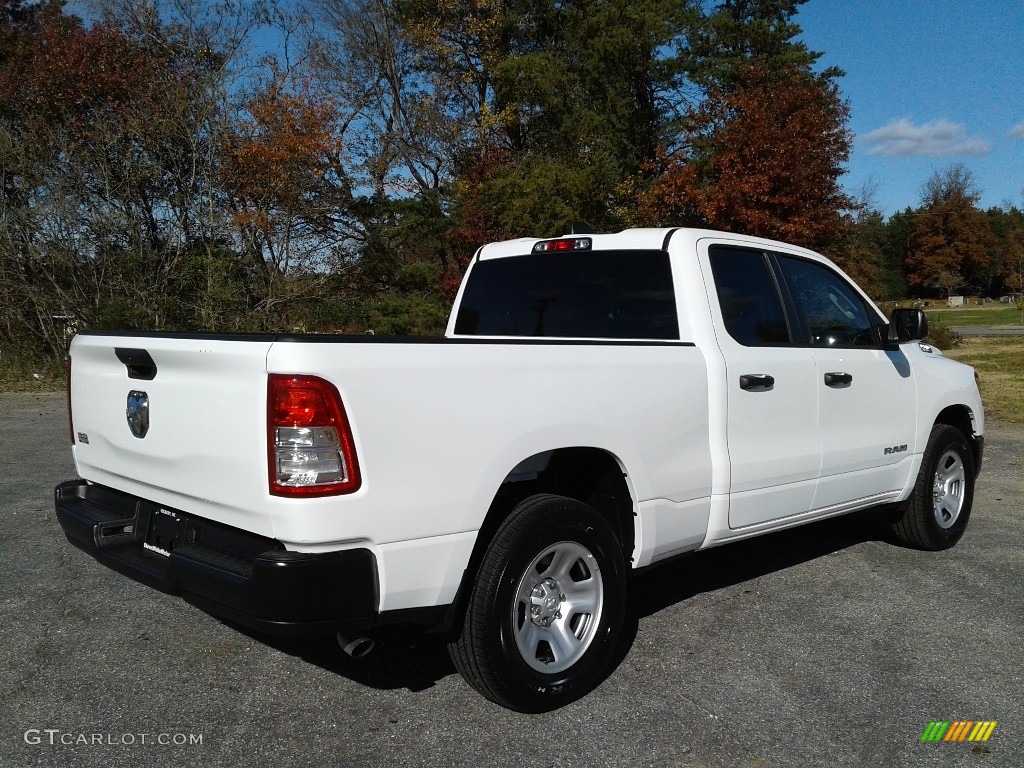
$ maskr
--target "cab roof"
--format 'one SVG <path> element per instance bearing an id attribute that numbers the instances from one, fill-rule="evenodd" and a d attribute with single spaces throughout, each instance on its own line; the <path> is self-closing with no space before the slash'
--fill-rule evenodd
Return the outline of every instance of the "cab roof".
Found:
<path id="1" fill-rule="evenodd" d="M 633 228 L 610 234 L 589 234 L 577 233 L 544 238 L 530 237 L 490 243 L 479 248 L 477 257 L 482 260 L 522 256 L 535 252 L 539 244 L 547 244 L 562 240 L 590 241 L 584 249 L 569 247 L 565 250 L 667 250 L 670 242 L 674 245 L 696 242 L 701 239 L 707 238 L 769 249 L 781 249 L 790 252 L 814 253 L 806 249 L 773 240 L 707 229 L 681 227 L 667 228 Z"/>

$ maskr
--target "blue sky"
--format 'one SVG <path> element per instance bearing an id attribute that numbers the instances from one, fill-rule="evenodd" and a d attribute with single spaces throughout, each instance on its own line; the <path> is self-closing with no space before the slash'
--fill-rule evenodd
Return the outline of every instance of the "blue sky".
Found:
<path id="1" fill-rule="evenodd" d="M 886 215 L 920 203 L 922 185 L 932 173 L 960 162 L 972 172 L 984 208 L 1011 204 L 1024 209 L 1024 0 L 809 0 L 794 19 L 804 30 L 802 38 L 811 50 L 823 52 L 820 66 L 838 66 L 847 73 L 838 83 L 851 108 L 849 127 L 856 137 L 843 185 L 855 196 L 865 184 L 875 184 L 874 205 Z"/>

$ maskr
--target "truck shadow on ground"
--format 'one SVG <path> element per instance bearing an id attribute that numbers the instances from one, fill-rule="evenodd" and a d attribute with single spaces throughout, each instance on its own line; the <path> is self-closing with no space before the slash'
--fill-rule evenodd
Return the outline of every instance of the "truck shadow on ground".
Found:
<path id="1" fill-rule="evenodd" d="M 634 576 L 630 583 L 630 599 L 621 639 L 607 674 L 611 674 L 627 657 L 637 636 L 640 620 L 666 608 L 701 594 L 729 588 L 870 541 L 893 541 L 887 526 L 888 512 L 883 509 L 871 509 L 691 554 Z M 363 685 L 378 689 L 405 689 L 413 692 L 426 690 L 456 671 L 448 657 L 443 636 L 391 630 L 376 634 L 374 652 L 363 658 L 350 658 L 341 651 L 333 636 L 304 639 L 289 639 L 263 636 L 238 628 L 260 642 Z"/>
<path id="2" fill-rule="evenodd" d="M 881 508 L 866 510 L 686 555 L 675 562 L 653 567 L 636 576 L 631 583 L 630 613 L 640 619 L 700 594 L 728 588 L 829 555 L 856 545 L 872 541 L 882 541 L 898 546 L 889 530 L 889 510 Z"/>

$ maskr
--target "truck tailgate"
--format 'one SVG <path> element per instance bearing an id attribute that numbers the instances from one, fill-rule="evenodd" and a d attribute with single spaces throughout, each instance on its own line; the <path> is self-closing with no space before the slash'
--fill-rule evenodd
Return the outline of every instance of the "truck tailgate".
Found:
<path id="1" fill-rule="evenodd" d="M 82 478 L 272 538 L 272 520 L 266 509 L 267 488 L 266 407 L 266 358 L 274 337 L 258 336 L 223 339 L 176 336 L 120 336 L 89 334 L 76 336 L 71 345 L 71 402 L 75 463 Z M 144 399 L 148 413 L 148 429 L 140 436 L 133 434 L 128 415 L 132 398 L 135 405 Z"/>

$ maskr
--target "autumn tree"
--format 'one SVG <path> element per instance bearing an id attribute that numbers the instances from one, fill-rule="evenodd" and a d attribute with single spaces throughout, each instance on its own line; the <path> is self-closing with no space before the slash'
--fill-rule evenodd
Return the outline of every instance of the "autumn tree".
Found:
<path id="1" fill-rule="evenodd" d="M 0 162 L 6 184 L 0 212 L 0 287 L 9 299 L 2 309 L 4 341 L 30 353 L 63 351 L 66 317 L 85 328 L 247 329 L 245 277 L 234 254 L 217 180 L 222 139 L 231 122 L 227 112 L 230 47 L 239 41 L 225 34 L 223 16 L 212 27 L 196 19 L 170 19 L 151 2 L 111 3 L 89 24 L 66 14 L 58 1 L 8 13 L 0 47 Z M 174 5 L 175 13 L 187 8 L 183 1 Z"/>
<path id="2" fill-rule="evenodd" d="M 834 83 L 803 68 L 787 67 L 774 72 L 756 63 L 742 70 L 742 79 L 730 91 L 716 86 L 692 118 L 683 134 L 680 150 L 662 154 L 663 170 L 649 191 L 641 197 L 640 211 L 653 222 L 704 224 L 710 227 L 780 239 L 823 250 L 845 231 L 848 222 L 843 214 L 855 205 L 839 184 L 849 152 L 851 137 L 845 125 L 849 112 Z"/>
<path id="3" fill-rule="evenodd" d="M 250 264 L 260 274 L 262 287 L 256 308 L 270 317 L 282 303 L 302 294 L 304 288 L 317 285 L 334 264 L 331 257 L 345 258 L 346 227 L 352 200 L 351 185 L 341 161 L 345 146 L 337 128 L 338 111 L 331 99 L 318 92 L 313 82 L 304 78 L 292 83 L 285 74 L 272 69 L 268 82 L 248 99 L 247 112 L 236 132 L 228 137 L 224 151 L 221 184 L 227 195 L 240 245 Z"/>
<path id="4" fill-rule="evenodd" d="M 502 0 L 407 0 L 394 4 L 402 25 L 417 53 L 417 66 L 444 107 L 463 128 L 465 141 L 472 144 L 487 144 L 495 131 L 500 131 L 516 105 L 508 104 L 495 88 L 495 72 L 501 63 L 517 53 L 517 25 L 530 23 L 525 12 L 530 0 L 524 4 Z"/>
<path id="5" fill-rule="evenodd" d="M 63 15 L 60 3 L 45 3 L 26 13 L 7 15 L 5 59 L 0 66 L 0 105 L 5 193 L 3 201 L 3 285 L 21 332 L 57 352 L 63 344 L 63 333 L 53 319 L 70 315 L 96 314 L 103 304 L 104 282 L 117 280 L 117 270 L 102 279 L 104 255 L 115 251 L 139 254 L 160 242 L 161 213 L 155 203 L 157 182 L 144 161 L 138 115 L 157 93 L 168 95 L 154 83 L 165 79 L 172 88 L 174 77 L 166 77 L 174 65 L 167 54 L 127 39 L 115 26 L 99 23 L 87 29 L 79 19 Z"/>
<path id="6" fill-rule="evenodd" d="M 696 16 L 695 3 L 666 0 L 592 0 L 557 4 L 527 0 L 512 3 L 468 0 L 390 2 L 386 0 L 318 0 L 320 30 L 330 30 L 318 48 L 338 99 L 350 107 L 353 128 L 358 136 L 365 201 L 367 241 L 360 244 L 359 270 L 363 275 L 391 273 L 390 285 L 420 257 L 403 236 L 390 248 L 377 247 L 383 232 L 376 222 L 390 221 L 389 232 L 407 231 L 406 225 L 428 226 L 421 212 L 433 210 L 451 225 L 444 236 L 427 227 L 422 240 L 435 242 L 442 290 L 450 294 L 474 249 L 483 241 L 531 232 L 557 232 L 571 220 L 583 219 L 604 230 L 623 226 L 622 206 L 629 202 L 624 181 L 640 171 L 679 108 L 683 77 L 678 58 L 689 24 Z M 396 199 L 401 194 L 417 198 L 416 205 Z M 393 215 L 412 217 L 398 225 Z"/>
<path id="7" fill-rule="evenodd" d="M 971 173 L 965 166 L 958 164 L 932 174 L 923 186 L 921 207 L 915 212 L 906 264 L 908 285 L 925 293 L 948 295 L 965 288 L 980 289 L 996 243 L 984 213 L 976 206 L 980 196 Z"/>
<path id="8" fill-rule="evenodd" d="M 274 2 L 242 3 L 195 0 L 83 0 L 104 25 L 118 29 L 123 37 L 158 52 L 171 61 L 151 98 L 140 101 L 134 134 L 147 151 L 138 158 L 149 174 L 161 182 L 148 197 L 161 214 L 162 243 L 154 254 L 161 264 L 166 295 L 179 306 L 171 326 L 184 329 L 255 330 L 249 314 L 251 273 L 237 252 L 229 205 L 222 188 L 223 149 L 238 128 L 238 117 L 245 111 L 240 96 L 247 92 L 245 86 L 264 65 L 253 60 L 248 51 L 252 35 L 262 27 L 280 23 L 283 17 Z"/>

